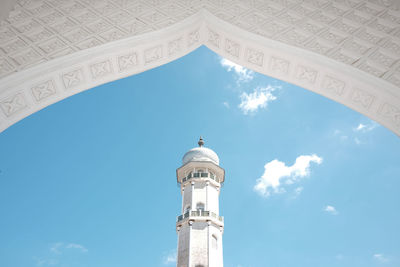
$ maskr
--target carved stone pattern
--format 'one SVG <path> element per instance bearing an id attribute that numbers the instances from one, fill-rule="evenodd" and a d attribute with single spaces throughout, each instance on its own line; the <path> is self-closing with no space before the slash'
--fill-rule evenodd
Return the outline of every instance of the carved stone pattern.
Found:
<path id="1" fill-rule="evenodd" d="M 199 1 L 178 0 L 158 1 L 122 0 L 121 1 L 91 0 L 62 1 L 56 0 L 36 0 L 34 1 L 19 1 L 15 10 L 11 12 L 9 18 L 0 24 L 0 49 L 16 63 L 9 66 L 13 69 L 0 72 L 3 77 L 27 68 L 35 64 L 53 59 L 76 51 L 98 46 L 104 43 L 165 28 L 186 18 L 200 10 L 205 9 L 224 20 L 254 33 L 291 45 L 297 46 L 324 55 L 332 50 L 337 51 L 344 48 L 363 55 L 367 61 L 371 55 L 367 52 L 373 47 L 358 41 L 363 40 L 379 48 L 385 47 L 395 53 L 390 59 L 397 62 L 400 58 L 400 25 L 399 6 L 397 1 L 381 0 L 343 0 L 339 1 L 315 0 L 300 1 L 290 0 L 258 1 L 223 1 L 217 0 Z M 200 31 L 195 31 L 187 35 L 187 43 L 189 47 L 200 42 Z M 216 47 L 221 47 L 222 38 L 209 31 L 208 41 Z M 358 68 L 380 78 L 382 73 L 366 68 Z M 237 56 L 237 48 L 225 43 L 225 49 Z M 309 42 L 311 38 L 323 38 L 330 43 Z M 355 60 L 342 60 L 343 63 L 354 66 Z M 393 65 L 385 64 L 387 71 L 393 71 Z M 0 53 L 0 62 L 7 58 Z"/>
<path id="2" fill-rule="evenodd" d="M 264 53 L 259 51 L 258 51 L 248 48 L 247 51 L 247 61 L 250 63 L 257 65 L 261 67 L 263 65 L 264 57 Z"/>
<path id="3" fill-rule="evenodd" d="M 54 82 L 51 80 L 45 82 L 31 88 L 32 92 L 32 93 L 37 101 L 40 101 L 46 98 L 55 94 L 56 94 L 56 88 Z"/>
<path id="4" fill-rule="evenodd" d="M 225 51 L 231 55 L 237 58 L 239 58 L 240 52 L 240 45 L 237 43 L 229 39 L 225 39 Z"/>
<path id="5" fill-rule="evenodd" d="M 211 30 L 209 30 L 209 36 L 208 41 L 213 45 L 218 48 L 220 47 L 220 35 L 217 33 Z"/>
<path id="6" fill-rule="evenodd" d="M 326 76 L 325 76 L 322 82 L 322 88 L 334 94 L 339 96 L 343 95 L 345 88 L 345 82 L 341 81 L 328 75 Z"/>
<path id="7" fill-rule="evenodd" d="M 181 52 L 182 48 L 182 38 L 178 38 L 178 39 L 171 41 L 168 44 L 168 55 L 171 56 L 176 54 L 180 52 Z"/>
<path id="8" fill-rule="evenodd" d="M 301 81 L 304 81 L 311 84 L 315 83 L 315 81 L 317 77 L 318 72 L 312 68 L 300 65 L 299 65 L 297 69 L 297 73 L 296 77 Z"/>
<path id="9" fill-rule="evenodd" d="M 389 119 L 392 122 L 398 127 L 400 127 L 400 109 L 390 104 L 386 103 L 384 103 L 381 108 L 379 113 L 384 117 Z"/>
<path id="10" fill-rule="evenodd" d="M 362 90 L 356 88 L 353 92 L 351 97 L 353 102 L 362 106 L 364 108 L 368 110 L 374 101 L 375 97 L 372 95 Z"/>
<path id="11" fill-rule="evenodd" d="M 0 102 L 0 106 L 3 112 L 7 117 L 11 116 L 19 111 L 23 110 L 24 109 L 28 106 L 24 96 L 21 92 L 17 94 L 4 100 Z"/>
<path id="12" fill-rule="evenodd" d="M 160 44 L 159 46 L 153 47 L 148 49 L 144 51 L 144 60 L 145 64 L 151 63 L 158 60 L 162 58 L 162 47 Z"/>
<path id="13" fill-rule="evenodd" d="M 189 47 L 197 43 L 199 43 L 200 39 L 200 35 L 199 30 L 195 30 L 197 31 L 194 31 L 188 34 L 188 45 Z"/>
<path id="14" fill-rule="evenodd" d="M 270 64 L 270 69 L 277 73 L 287 75 L 289 71 L 290 62 L 284 59 L 279 58 L 275 57 L 271 57 Z"/>
<path id="15" fill-rule="evenodd" d="M 111 64 L 109 60 L 107 60 L 102 62 L 101 62 L 91 65 L 90 68 L 92 74 L 92 78 L 95 79 L 97 79 L 105 76 L 112 73 L 112 68 Z"/>
<path id="16" fill-rule="evenodd" d="M 137 53 L 130 53 L 130 54 L 119 56 L 117 60 L 119 69 L 120 71 L 124 71 L 132 68 L 133 67 L 137 66 L 138 62 Z"/>
<path id="17" fill-rule="evenodd" d="M 62 80 L 65 88 L 68 89 L 79 85 L 83 83 L 84 81 L 84 77 L 81 69 L 77 69 L 63 74 L 62 76 Z"/>

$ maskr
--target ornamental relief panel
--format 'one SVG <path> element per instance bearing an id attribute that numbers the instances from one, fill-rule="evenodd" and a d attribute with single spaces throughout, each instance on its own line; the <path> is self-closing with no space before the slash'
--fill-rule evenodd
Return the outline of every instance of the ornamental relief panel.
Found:
<path id="1" fill-rule="evenodd" d="M 384 117 L 388 119 L 398 127 L 400 128 L 400 108 L 397 107 L 388 103 L 384 103 L 378 112 Z"/>
<path id="2" fill-rule="evenodd" d="M 60 99 L 63 90 L 82 90 L 92 87 L 92 81 L 100 79 L 108 81 L 114 80 L 121 73 L 141 72 L 147 66 L 160 61 L 166 62 L 186 53 L 204 43 L 233 58 L 245 65 L 264 73 L 290 80 L 294 78 L 307 89 L 320 90 L 340 98 L 339 102 L 349 102 L 365 110 L 363 114 L 377 114 L 386 121 L 398 125 L 399 107 L 392 104 L 379 102 L 382 98 L 364 87 L 365 81 L 359 81 L 357 87 L 333 71 L 329 74 L 312 61 L 307 59 L 297 49 L 296 60 L 291 59 L 292 54 L 280 54 L 279 48 L 273 51 L 254 40 L 247 40 L 247 36 L 235 35 L 235 28 L 230 28 L 232 35 L 221 30 L 215 31 L 213 23 L 222 20 L 247 30 L 249 35 L 258 35 L 255 39 L 263 40 L 267 43 L 273 41 L 275 46 L 296 47 L 310 51 L 315 55 L 323 55 L 341 64 L 345 64 L 370 76 L 385 80 L 395 86 L 400 88 L 400 72 L 397 68 L 400 63 L 400 14 L 396 0 L 385 6 L 381 0 L 379 5 L 365 0 L 333 2 L 326 0 L 296 2 L 286 0 L 225 2 L 221 1 L 135 1 L 78 0 L 71 2 L 57 0 L 33 1 L 20 2 L 18 10 L 12 12 L 9 18 L 0 24 L 0 79 L 33 68 L 44 62 L 115 41 L 156 31 L 177 23 L 193 15 L 199 16 L 197 26 L 192 25 L 157 42 L 144 41 L 139 48 L 135 46 L 104 55 L 96 62 L 75 62 L 69 66 L 82 66 L 63 69 L 42 83 L 26 86 L 26 94 L 17 91 L 9 97 L 0 99 L 0 111 L 7 117 L 17 118 L 29 106 L 27 101 L 37 103 L 28 108 L 34 110 L 39 103 L 48 103 L 47 99 Z M 195 14 L 205 8 L 213 14 Z"/>
<path id="3" fill-rule="evenodd" d="M 363 90 L 356 88 L 354 88 L 352 94 L 351 93 L 351 98 L 352 102 L 363 108 L 368 110 L 371 106 L 372 104 L 375 100 L 375 96 Z"/>
<path id="4" fill-rule="evenodd" d="M 90 69 L 92 76 L 93 79 L 97 79 L 102 78 L 113 73 L 111 62 L 108 60 L 106 60 L 101 62 L 93 64 L 90 67 Z"/>
<path id="5" fill-rule="evenodd" d="M 356 54 L 362 54 L 367 59 L 372 56 L 370 52 L 372 48 L 385 47 L 395 53 L 387 62 L 400 59 L 400 25 L 399 4 L 395 1 L 378 1 L 365 0 L 332 2 L 326 0 L 301 2 L 294 4 L 287 0 L 259 1 L 221 2 L 217 0 L 203 1 L 144 1 L 134 0 L 109 2 L 105 0 L 90 1 L 78 0 L 69 2 L 53 0 L 38 0 L 34 1 L 19 1 L 18 6 L 0 26 L 0 47 L 6 56 L 0 54 L 0 60 L 12 59 L 17 65 L 8 66 L 11 70 L 0 70 L 3 76 L 28 68 L 34 64 L 56 58 L 75 51 L 87 49 L 101 45 L 105 42 L 110 42 L 164 28 L 181 21 L 204 8 L 220 18 L 254 33 L 291 45 L 297 46 L 324 55 L 332 51 L 349 50 Z M 208 42 L 221 49 L 222 39 L 217 33 L 209 31 Z M 187 45 L 191 46 L 200 42 L 200 32 L 194 31 L 187 36 Z M 237 57 L 239 49 L 226 42 L 224 49 L 233 56 Z M 363 66 L 358 68 L 378 78 L 382 73 Z M 357 56 L 347 55 L 355 60 L 342 60 L 343 63 L 354 66 Z M 260 65 L 260 58 L 256 62 L 254 56 L 250 54 L 250 63 Z M 385 63 L 385 71 L 393 70 L 391 64 Z M 321 42 L 322 38 L 329 43 Z M 340 57 L 330 57 L 336 59 Z"/>
<path id="6" fill-rule="evenodd" d="M 83 72 L 81 68 L 70 71 L 62 74 L 61 77 L 65 89 L 68 89 L 73 88 L 82 84 L 85 82 Z"/>
<path id="7" fill-rule="evenodd" d="M 41 101 L 51 96 L 56 94 L 56 88 L 54 83 L 53 80 L 49 80 L 45 82 L 37 85 L 31 88 L 32 93 L 36 101 Z"/>
<path id="8" fill-rule="evenodd" d="M 128 70 L 138 65 L 138 57 L 136 52 L 134 52 L 129 54 L 118 56 L 117 60 L 117 64 L 120 72 Z"/>
<path id="9" fill-rule="evenodd" d="M 20 111 L 25 110 L 28 106 L 25 97 L 22 93 L 18 93 L 14 95 L 0 101 L 0 105 L 1 109 L 6 116 L 9 117 Z"/>

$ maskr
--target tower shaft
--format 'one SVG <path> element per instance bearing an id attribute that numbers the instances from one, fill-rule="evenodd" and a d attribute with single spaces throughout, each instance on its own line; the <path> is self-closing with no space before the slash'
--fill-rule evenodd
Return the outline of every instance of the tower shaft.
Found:
<path id="1" fill-rule="evenodd" d="M 219 198 L 221 186 L 224 181 L 225 171 L 218 165 L 219 161 L 215 153 L 211 155 L 213 160 L 207 160 L 209 149 L 205 150 L 199 142 L 200 148 L 194 149 L 185 154 L 183 166 L 177 170 L 177 179 L 181 189 L 182 199 L 181 215 L 177 219 L 176 227 L 178 236 L 177 261 L 177 267 L 223 267 L 223 255 L 222 238 L 224 227 L 224 219 L 219 214 Z M 189 159 L 185 161 L 189 153 Z M 191 152 L 196 149 L 195 153 Z"/>

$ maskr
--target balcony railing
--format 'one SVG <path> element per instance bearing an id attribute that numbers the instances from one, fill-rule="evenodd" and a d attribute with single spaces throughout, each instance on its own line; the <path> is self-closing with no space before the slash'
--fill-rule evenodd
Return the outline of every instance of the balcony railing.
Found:
<path id="1" fill-rule="evenodd" d="M 198 172 L 196 173 L 192 173 L 182 179 L 182 183 L 183 183 L 191 179 L 200 178 L 209 178 L 219 183 L 220 183 L 220 179 L 215 176 L 214 174 L 210 173 L 200 172 L 202 173 Z"/>
<path id="2" fill-rule="evenodd" d="M 195 211 L 188 211 L 182 215 L 178 216 L 177 218 L 177 222 L 179 222 L 187 218 L 192 217 L 209 217 L 214 218 L 222 222 L 224 221 L 224 217 L 220 216 L 213 212 L 207 211 L 197 210 Z"/>

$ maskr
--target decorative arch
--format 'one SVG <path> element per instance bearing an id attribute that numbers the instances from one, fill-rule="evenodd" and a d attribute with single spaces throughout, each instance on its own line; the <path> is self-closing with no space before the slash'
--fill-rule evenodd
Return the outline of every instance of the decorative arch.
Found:
<path id="1" fill-rule="evenodd" d="M 154 0 L 144 4 L 138 1 L 118 1 L 110 7 L 110 2 L 88 0 L 74 1 L 74 5 L 68 6 L 65 1 L 50 0 L 48 1 L 20 1 L 19 6 L 0 27 L 0 112 L 0 132 L 16 122 L 45 107 L 70 96 L 91 88 L 154 68 L 179 58 L 204 45 L 223 57 L 257 72 L 297 85 L 327 97 L 367 116 L 400 135 L 400 17 L 398 1 L 343 1 L 339 3 L 323 0 L 225 1 L 162 1 Z M 89 32 L 92 26 L 92 38 L 66 46 L 68 38 L 79 37 L 79 30 Z M 124 18 L 130 12 L 139 12 L 134 22 L 123 32 Z M 69 15 L 54 22 L 54 11 Z M 50 38 L 47 42 L 31 41 L 35 38 L 44 38 L 47 30 Z M 115 29 L 108 32 L 99 30 L 110 22 Z M 81 21 L 89 17 L 90 11 L 98 23 Z M 121 5 L 114 15 L 106 13 L 117 5 Z M 108 3 L 99 10 L 95 3 Z M 84 6 L 87 14 L 79 12 Z M 178 7 L 184 11 L 174 14 Z M 167 17 L 159 22 L 159 16 Z M 381 2 L 381 6 L 370 2 Z M 52 26 L 46 27 L 45 20 Z M 38 35 L 30 35 L 31 30 Z"/>

